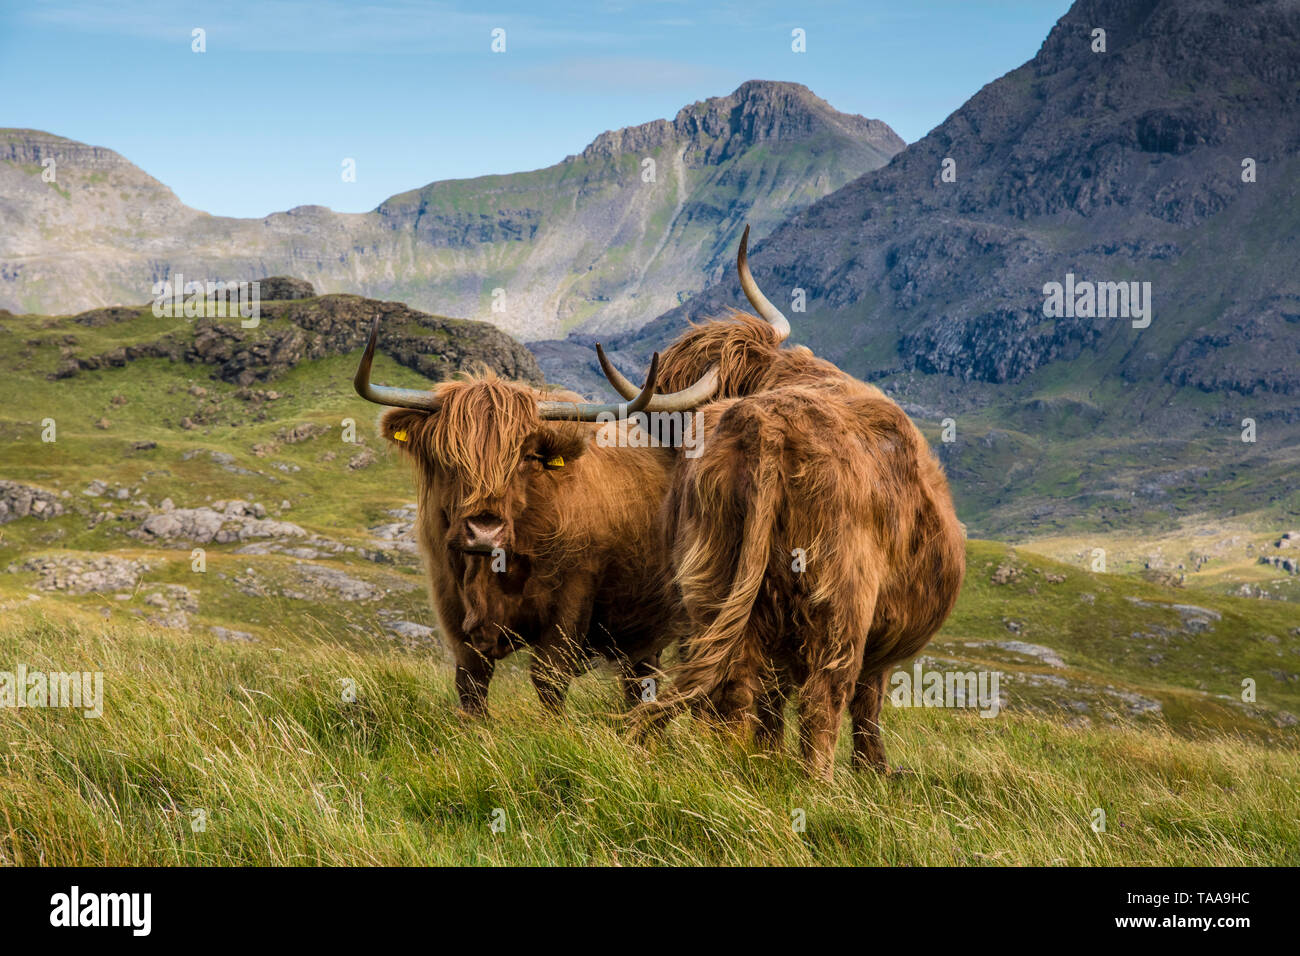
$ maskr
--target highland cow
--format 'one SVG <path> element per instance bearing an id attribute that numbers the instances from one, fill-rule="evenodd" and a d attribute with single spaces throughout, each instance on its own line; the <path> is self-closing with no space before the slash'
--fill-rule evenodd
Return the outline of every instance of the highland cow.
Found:
<path id="1" fill-rule="evenodd" d="M 714 398 L 703 408 L 703 454 L 679 459 L 661 530 L 671 554 L 677 597 L 688 626 L 671 691 L 633 712 L 642 732 L 688 706 L 702 706 L 727 720 L 753 722 L 760 743 L 781 747 L 785 697 L 798 688 L 802 755 L 811 774 L 830 777 L 839 725 L 846 705 L 853 718 L 854 766 L 888 769 L 879 726 L 885 683 L 892 667 L 922 650 L 952 609 L 964 575 L 964 539 L 944 476 L 918 429 L 891 399 L 801 347 L 781 349 L 790 324 L 757 288 L 746 264 L 747 229 L 737 258 L 742 287 L 761 318 L 744 315 L 695 327 L 664 352 L 657 379 L 698 399 Z M 637 392 L 597 350 L 607 375 L 620 393 Z"/>
<path id="2" fill-rule="evenodd" d="M 485 713 L 488 686 L 497 661 L 524 645 L 532 648 L 531 677 L 542 702 L 551 710 L 561 709 L 569 681 L 593 661 L 616 662 L 629 701 L 639 700 L 641 679 L 653 672 L 670 630 L 665 610 L 670 586 L 665 554 L 655 544 L 655 519 L 672 473 L 673 455 L 670 449 L 614 447 L 628 441 L 596 441 L 597 431 L 633 428 L 626 418 L 645 406 L 654 390 L 653 367 L 645 388 L 635 401 L 616 405 L 590 405 L 571 393 L 546 392 L 484 374 L 423 391 L 371 385 L 370 372 L 378 331 L 377 319 L 354 382 L 360 396 L 392 408 L 381 416 L 380 433 L 412 463 L 418 491 L 417 532 L 442 633 L 456 662 L 455 684 L 463 711 Z M 614 419 L 598 427 L 596 418 Z"/>

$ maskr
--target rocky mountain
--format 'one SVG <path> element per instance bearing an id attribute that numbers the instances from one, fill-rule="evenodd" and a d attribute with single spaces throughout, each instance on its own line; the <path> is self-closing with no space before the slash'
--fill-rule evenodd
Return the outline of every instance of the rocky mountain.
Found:
<path id="1" fill-rule="evenodd" d="M 506 378 L 541 384 L 542 376 L 533 356 L 523 345 L 486 323 L 424 314 L 401 303 L 380 301 L 349 294 L 317 295 L 310 283 L 285 277 L 271 277 L 262 282 L 264 296 L 256 326 L 246 329 L 238 317 L 156 316 L 151 305 L 102 307 L 67 317 L 19 316 L 0 309 L 0 338 L 18 359 L 28 359 L 32 370 L 59 381 L 97 370 L 124 367 L 141 359 L 161 359 L 206 368 L 207 377 L 245 387 L 245 399 L 260 397 L 247 387 L 275 382 L 304 362 L 354 354 L 364 346 L 375 316 L 382 320 L 378 351 L 430 380 L 441 381 L 457 373 L 486 367 Z M 58 358 L 53 368 L 45 368 L 56 349 Z"/>
<path id="2" fill-rule="evenodd" d="M 791 316 L 796 338 L 857 374 L 883 382 L 921 418 L 955 417 L 959 440 L 941 447 L 982 533 L 1035 529 L 1068 516 L 1123 523 L 1208 509 L 1300 508 L 1294 477 L 1300 430 L 1300 59 L 1300 5 L 1282 0 L 1080 0 L 1057 22 L 1034 59 L 983 88 L 921 141 L 790 219 L 750 252 L 756 280 Z M 639 331 L 613 338 L 616 360 L 633 369 L 693 319 L 745 304 L 732 271 L 719 283 Z M 548 375 L 589 385 L 597 379 L 586 337 L 534 346 Z M 1071 309 L 1048 302 L 1051 282 L 1077 291 Z M 1248 418 L 1260 432 L 1242 441 Z M 734 251 L 738 228 L 725 239 Z"/>
<path id="3" fill-rule="evenodd" d="M 572 330 L 605 331 L 637 327 L 722 276 L 731 253 L 730 234 L 747 220 L 761 236 L 790 214 L 887 161 L 905 145 L 883 122 L 837 112 L 800 84 L 750 81 L 731 94 L 688 105 L 673 118 L 602 134 L 579 154 L 537 171 L 440 182 L 392 197 L 368 214 L 340 214 L 318 206 L 301 207 L 255 220 L 215 217 L 183 205 L 170 190 L 112 151 L 31 130 L 0 130 L 0 306 L 16 312 L 65 312 L 148 299 L 152 283 L 176 272 L 201 280 L 250 280 L 283 273 L 306 279 L 320 289 L 400 300 L 417 308 L 488 321 L 522 339 L 555 338 Z M 53 159 L 54 182 L 42 177 Z"/>

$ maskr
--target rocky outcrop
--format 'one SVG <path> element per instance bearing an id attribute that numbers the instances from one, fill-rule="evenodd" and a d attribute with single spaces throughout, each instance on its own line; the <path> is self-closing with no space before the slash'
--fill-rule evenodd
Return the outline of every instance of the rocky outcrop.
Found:
<path id="1" fill-rule="evenodd" d="M 421 646 L 430 644 L 436 641 L 437 631 L 433 628 L 413 622 L 404 620 L 386 622 L 386 629 L 399 637 L 406 644 L 413 646 Z"/>
<path id="2" fill-rule="evenodd" d="M 57 495 L 45 490 L 20 484 L 12 481 L 0 480 L 0 524 L 29 517 L 45 520 L 64 514 L 64 508 Z"/>
<path id="3" fill-rule="evenodd" d="M 1288 574 L 1293 575 L 1300 574 L 1300 558 L 1292 557 L 1286 557 L 1275 555 L 1261 555 L 1258 559 L 1258 564 L 1271 566 Z"/>
<path id="4" fill-rule="evenodd" d="M 383 589 L 355 577 L 336 567 L 326 565 L 302 564 L 295 569 L 297 583 L 283 588 L 283 594 L 287 597 L 302 600 L 314 600 L 327 596 L 347 601 L 375 601 L 383 596 Z"/>
<path id="5" fill-rule="evenodd" d="M 1021 641 L 1003 641 L 992 644 L 1000 649 L 1032 658 L 1054 668 L 1065 668 L 1065 662 L 1057 652 L 1049 648 Z"/>
<path id="6" fill-rule="evenodd" d="M 183 630 L 188 630 L 190 626 L 190 615 L 199 612 L 199 603 L 197 594 L 185 585 L 163 584 L 145 588 L 143 602 L 148 611 L 143 612 L 149 622 L 159 626 Z"/>
<path id="7" fill-rule="evenodd" d="M 152 514 L 143 521 L 138 529 L 128 532 L 132 536 L 148 541 L 179 541 L 224 544 L 266 538 L 306 538 L 308 533 L 296 524 L 267 518 L 265 507 L 236 500 L 223 503 L 222 508 L 208 507 L 173 509 Z"/>
<path id="8" fill-rule="evenodd" d="M 258 328 L 243 328 L 238 319 L 198 318 L 192 325 L 148 343 L 120 347 L 104 354 L 84 356 L 65 346 L 57 377 L 70 377 L 82 371 L 123 366 L 139 358 L 165 358 L 175 362 L 212 366 L 216 377 L 245 386 L 273 380 L 303 361 L 354 352 L 365 346 L 374 317 L 381 320 L 379 350 L 436 382 L 459 372 L 486 367 L 507 378 L 541 384 L 541 372 L 529 350 L 488 324 L 430 316 L 396 302 L 381 302 L 351 295 L 329 295 L 320 297 L 262 302 Z"/>
<path id="9" fill-rule="evenodd" d="M 40 576 L 35 587 L 44 591 L 59 591 L 71 594 L 104 593 L 132 590 L 147 569 L 146 563 L 103 554 L 93 556 L 69 554 L 31 557 L 20 563 L 11 564 L 7 569 L 9 573 L 34 572 Z"/>
<path id="10" fill-rule="evenodd" d="M 259 298 L 264 301 L 280 301 L 312 298 L 316 296 L 316 291 L 312 284 L 306 280 L 285 276 L 274 276 L 259 280 Z"/>
<path id="11" fill-rule="evenodd" d="M 415 505 L 410 505 L 390 511 L 389 515 L 398 520 L 369 528 L 369 533 L 373 536 L 375 548 L 382 552 L 394 551 L 409 555 L 418 554 L 418 543 L 416 538 L 415 525 L 417 515 Z"/>

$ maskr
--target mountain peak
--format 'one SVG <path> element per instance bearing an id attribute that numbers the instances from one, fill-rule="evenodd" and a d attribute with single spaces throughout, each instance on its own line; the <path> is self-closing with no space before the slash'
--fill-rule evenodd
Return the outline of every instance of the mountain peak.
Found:
<path id="1" fill-rule="evenodd" d="M 1300 137 L 1300 10 L 1292 0 L 1258 0 L 1243 17 L 1232 0 L 1079 0 L 1055 25 L 1033 60 L 987 85 L 931 132 L 886 166 L 869 172 L 785 222 L 757 249 L 755 273 L 772 288 L 805 288 L 809 314 L 834 314 L 837 354 L 855 373 L 884 376 L 905 369 L 1000 385 L 1020 382 L 1050 364 L 1094 360 L 1130 382 L 1158 378 L 1212 392 L 1300 394 L 1296 355 L 1300 293 L 1294 281 L 1295 156 Z M 1137 338 L 1133 324 L 1082 316 L 1044 322 L 1039 290 L 1067 274 L 1140 277 L 1160 301 L 1159 327 Z M 667 328 L 736 301 L 736 280 L 725 274 L 721 284 L 648 326 L 642 336 L 657 344 Z M 1225 237 L 1234 237 L 1232 268 L 1224 268 Z M 950 161 L 959 174 L 946 183 L 939 171 Z"/>
<path id="2" fill-rule="evenodd" d="M 323 292 L 347 291 L 400 300 L 439 313 L 482 318 L 527 339 L 555 337 L 576 328 L 602 332 L 638 326 L 724 273 L 734 259 L 734 236 L 746 221 L 759 239 L 789 215 L 893 157 L 905 144 L 882 123 L 838 112 L 799 84 L 751 81 L 727 95 L 690 104 L 673 118 L 605 135 L 582 157 L 521 173 L 431 183 L 389 198 L 370 213 L 344 215 L 310 204 L 255 219 L 216 218 L 184 206 L 169 190 L 113 152 L 32 130 L 0 131 L 0 306 L 23 312 L 62 312 L 142 299 L 154 281 L 175 272 L 204 277 L 256 279 L 282 271 L 307 279 Z M 642 179 L 640 159 L 659 149 L 660 179 Z M 58 182 L 43 181 L 40 162 L 49 155 L 58 165 Z M 488 291 L 509 288 L 508 301 Z"/>
<path id="3" fill-rule="evenodd" d="M 685 161 L 698 165 L 716 164 L 760 142 L 775 140 L 789 142 L 824 136 L 876 147 L 884 154 L 891 155 L 907 145 L 887 124 L 855 114 L 840 113 L 802 84 L 783 81 L 749 80 L 728 95 L 705 99 L 682 108 L 671 121 L 663 119 L 600 134 L 579 156 L 584 160 L 609 159 L 625 153 L 644 153 L 675 143 L 685 147 Z"/>
<path id="4" fill-rule="evenodd" d="M 116 170 L 127 170 L 138 171 L 136 167 L 118 153 L 110 149 L 91 145 L 40 130 L 17 128 L 0 129 L 0 162 L 10 162 L 20 164 L 40 164 L 47 159 L 54 159 L 58 165 L 75 164 L 81 168 L 101 171 Z"/>

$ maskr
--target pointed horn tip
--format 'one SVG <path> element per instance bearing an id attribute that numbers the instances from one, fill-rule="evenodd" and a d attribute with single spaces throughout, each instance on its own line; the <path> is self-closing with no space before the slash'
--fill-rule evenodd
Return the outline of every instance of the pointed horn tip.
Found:
<path id="1" fill-rule="evenodd" d="M 618 375 L 617 371 L 613 366 L 603 348 L 602 343 L 596 343 L 595 347 L 598 363 L 606 377 L 615 385 L 614 378 Z"/>
<path id="2" fill-rule="evenodd" d="M 748 223 L 737 255 L 737 270 L 741 288 L 743 292 L 760 317 L 767 321 L 775 330 L 778 344 L 788 338 L 791 332 L 789 321 L 780 310 L 769 301 L 755 282 L 747 262 L 747 240 L 749 229 Z"/>
<path id="3" fill-rule="evenodd" d="M 377 315 L 372 322 L 365 349 L 362 360 L 363 364 L 372 358 L 376 347 L 380 321 Z"/>
<path id="4" fill-rule="evenodd" d="M 648 369 L 647 376 L 643 390 L 647 391 L 653 394 L 657 385 L 657 377 L 659 369 L 660 356 L 657 351 L 653 353 L 651 362 Z"/>
<path id="5" fill-rule="evenodd" d="M 646 380 L 639 394 L 626 408 L 628 413 L 639 412 L 647 408 L 654 396 L 659 363 L 659 355 L 657 351 L 653 356 L 647 374 Z"/>
<path id="6" fill-rule="evenodd" d="M 367 401 L 384 406 L 418 409 L 431 412 L 437 411 L 441 404 L 441 398 L 437 393 L 416 389 L 397 388 L 373 384 L 370 377 L 379 326 L 379 317 L 375 316 L 367 346 L 359 362 L 353 381 L 354 389 L 359 396 Z"/>
<path id="7" fill-rule="evenodd" d="M 370 384 L 370 371 L 377 339 L 378 325 L 377 318 L 372 327 L 367 344 L 359 361 L 353 380 L 354 389 L 359 396 L 369 400 L 368 392 Z"/>

